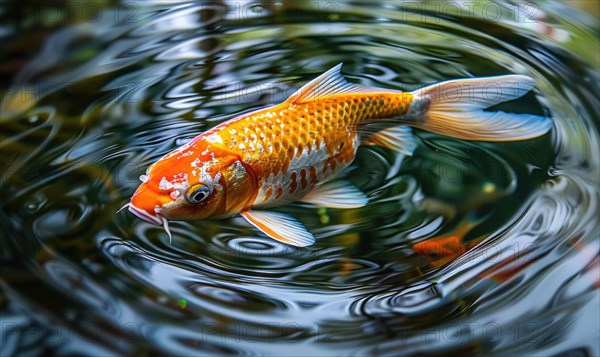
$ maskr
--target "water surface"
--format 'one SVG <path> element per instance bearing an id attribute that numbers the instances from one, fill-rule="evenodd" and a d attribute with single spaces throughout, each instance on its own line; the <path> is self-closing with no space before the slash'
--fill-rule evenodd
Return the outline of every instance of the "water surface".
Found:
<path id="1" fill-rule="evenodd" d="M 562 355 L 599 355 L 600 324 L 598 206 L 599 191 L 598 132 L 598 18 L 560 3 L 493 2 L 477 1 L 467 5 L 454 2 L 238 2 L 218 1 L 202 4 L 178 2 L 63 2 L 23 4 L 17 1 L 1 5 L 0 129 L 1 253 L 0 297 L 2 354 L 171 354 L 362 355 L 366 354 L 409 355 L 428 353 Z M 301 220 L 318 239 L 315 245 L 304 249 L 287 246 L 262 236 L 240 218 L 216 221 L 172 222 L 173 241 L 161 229 L 124 212 L 115 213 L 130 197 L 147 167 L 166 153 L 209 128 L 246 111 L 283 100 L 305 82 L 343 61 L 343 74 L 352 82 L 406 91 L 451 78 L 519 73 L 534 77 L 538 91 L 503 107 L 507 110 L 549 115 L 553 122 L 552 133 L 530 141 L 510 143 L 467 142 L 415 130 L 418 146 L 411 158 L 377 147 L 363 147 L 344 176 L 370 195 L 371 204 L 358 210 L 333 210 L 298 203 L 280 209 Z M 437 250 L 422 251 L 423 242 L 437 243 Z"/>

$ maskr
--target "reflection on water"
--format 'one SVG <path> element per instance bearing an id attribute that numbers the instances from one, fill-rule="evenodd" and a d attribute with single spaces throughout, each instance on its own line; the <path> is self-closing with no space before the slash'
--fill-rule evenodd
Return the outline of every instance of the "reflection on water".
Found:
<path id="1" fill-rule="evenodd" d="M 0 190 L 2 194 L 0 295 L 2 355 L 51 352 L 96 354 L 168 352 L 172 354 L 219 353 L 294 355 L 299 353 L 322 355 L 355 354 L 486 353 L 551 355 L 564 352 L 598 355 L 599 315 L 598 200 L 599 196 L 598 123 L 597 21 L 561 4 L 474 2 L 470 9 L 453 2 L 400 3 L 298 2 L 279 3 L 214 1 L 209 4 L 125 2 L 115 7 L 89 2 L 31 6 L 3 4 L 1 94 Z M 199 133 L 246 110 L 283 100 L 302 84 L 341 61 L 350 81 L 405 91 L 449 78 L 517 72 L 533 75 L 540 91 L 510 105 L 510 110 L 550 114 L 554 124 L 552 133 L 531 141 L 501 144 L 466 142 L 417 131 L 418 148 L 408 159 L 379 147 L 360 148 L 355 164 L 343 174 L 371 196 L 371 204 L 356 210 L 326 210 L 298 203 L 281 209 L 301 219 L 318 238 L 314 246 L 296 249 L 265 238 L 239 219 L 172 223 L 173 241 L 158 227 L 115 211 L 130 197 L 147 165 Z"/>

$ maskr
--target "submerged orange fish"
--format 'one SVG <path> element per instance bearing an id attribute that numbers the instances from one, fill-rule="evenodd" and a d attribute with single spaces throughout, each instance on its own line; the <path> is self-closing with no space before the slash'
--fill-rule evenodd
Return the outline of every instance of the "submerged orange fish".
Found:
<path id="1" fill-rule="evenodd" d="M 360 144 L 379 145 L 410 155 L 415 146 L 409 127 L 414 127 L 467 140 L 500 141 L 524 140 L 542 135 L 552 127 L 549 119 L 533 115 L 482 111 L 488 107 L 521 96 L 533 88 L 533 80 L 527 76 L 515 75 L 447 81 L 410 92 L 363 86 L 347 82 L 341 74 L 339 64 L 302 87 L 283 103 L 238 116 L 207 131 L 157 161 L 140 178 L 143 182 L 125 206 L 138 217 L 153 224 L 162 224 L 169 235 L 168 220 L 190 220 L 227 217 L 239 214 L 266 235 L 279 241 L 298 246 L 311 245 L 315 239 L 302 224 L 290 216 L 265 209 L 296 201 L 301 201 L 332 208 L 354 208 L 366 205 L 369 199 L 358 189 L 345 181 L 329 181 L 351 164 Z"/>
<path id="2" fill-rule="evenodd" d="M 426 258 L 431 268 L 438 268 L 451 262 L 473 248 L 485 238 L 479 237 L 467 242 L 463 241 L 465 236 L 471 229 L 476 226 L 474 223 L 465 223 L 451 233 L 431 238 L 413 245 L 413 249 L 415 253 Z"/>

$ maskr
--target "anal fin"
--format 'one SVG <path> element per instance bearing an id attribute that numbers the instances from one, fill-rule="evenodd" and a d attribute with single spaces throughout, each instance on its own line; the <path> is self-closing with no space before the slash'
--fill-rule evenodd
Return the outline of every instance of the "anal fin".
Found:
<path id="1" fill-rule="evenodd" d="M 240 213 L 247 221 L 266 235 L 278 241 L 295 246 L 302 247 L 314 244 L 315 238 L 300 222 L 288 215 L 282 213 L 258 210 L 247 210 Z"/>
<path id="2" fill-rule="evenodd" d="M 411 128 L 407 126 L 395 126 L 383 130 L 369 136 L 362 141 L 362 145 L 378 145 L 410 156 L 415 151 L 416 145 Z"/>
<path id="3" fill-rule="evenodd" d="M 368 203 L 368 199 L 366 195 L 353 185 L 345 181 L 335 181 L 325 183 L 317 187 L 300 199 L 300 201 L 320 206 L 332 208 L 341 208 L 345 209 L 363 207 Z"/>

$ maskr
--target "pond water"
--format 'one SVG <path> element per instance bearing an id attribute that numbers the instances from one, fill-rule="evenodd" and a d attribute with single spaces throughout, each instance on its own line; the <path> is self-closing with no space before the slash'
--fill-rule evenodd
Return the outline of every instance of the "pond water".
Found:
<path id="1" fill-rule="evenodd" d="M 598 15 L 552 2 L 355 2 L 333 1 L 260 2 L 213 1 L 204 4 L 169 1 L 133 2 L 15 2 L 0 4 L 1 190 L 0 243 L 0 354 L 168 354 L 331 355 L 462 353 L 471 354 L 600 355 L 599 199 L 598 90 Z M 209 128 L 246 111 L 282 101 L 298 87 L 342 61 L 344 75 L 352 82 L 407 91 L 448 79 L 524 72 L 536 80 L 537 92 L 505 105 L 507 110 L 548 115 L 553 120 L 553 131 L 534 140 L 509 143 L 468 142 L 415 130 L 418 146 L 411 158 L 377 147 L 361 147 L 353 164 L 343 175 L 372 197 L 368 207 L 350 210 L 322 209 L 302 203 L 280 208 L 302 221 L 317 238 L 315 246 L 294 248 L 264 237 L 240 218 L 171 223 L 172 242 L 163 230 L 124 212 L 115 213 L 130 197 L 149 164 Z"/>

